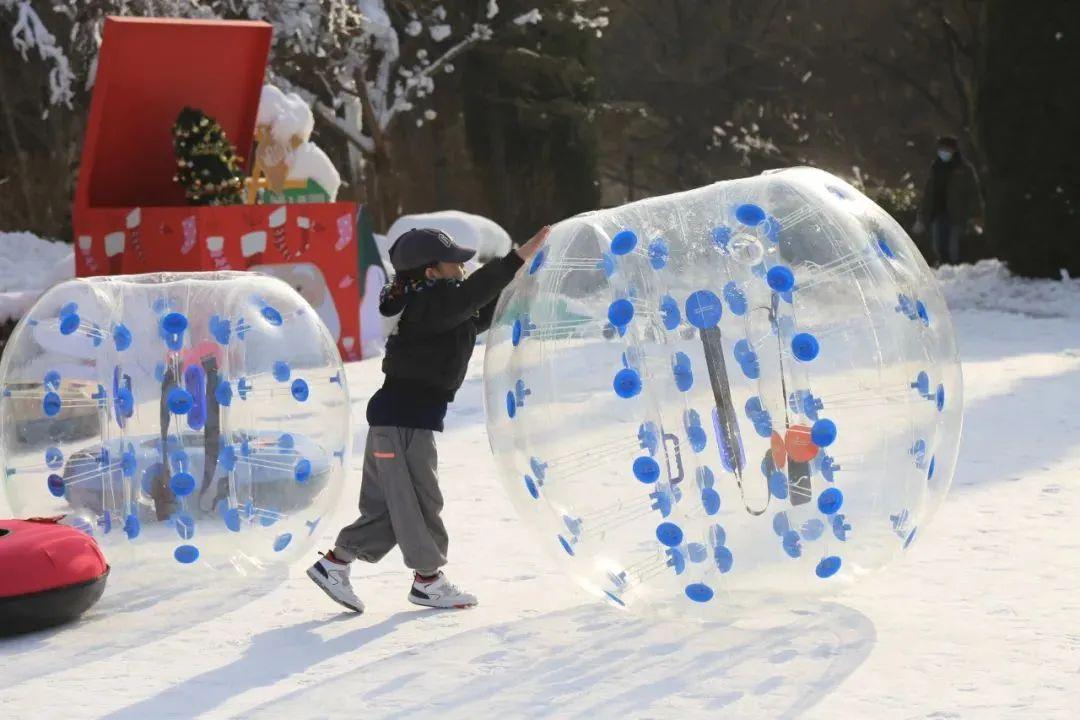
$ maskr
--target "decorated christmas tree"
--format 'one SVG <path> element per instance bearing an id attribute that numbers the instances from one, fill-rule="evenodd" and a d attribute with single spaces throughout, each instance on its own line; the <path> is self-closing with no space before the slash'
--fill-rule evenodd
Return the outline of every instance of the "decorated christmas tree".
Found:
<path id="1" fill-rule="evenodd" d="M 198 109 L 185 107 L 179 114 L 172 130 L 173 134 L 174 153 L 177 160 L 177 172 L 173 179 L 183 186 L 189 202 L 195 205 L 221 205 L 238 204 L 242 202 L 241 192 L 243 185 L 241 161 L 218 122 Z"/>

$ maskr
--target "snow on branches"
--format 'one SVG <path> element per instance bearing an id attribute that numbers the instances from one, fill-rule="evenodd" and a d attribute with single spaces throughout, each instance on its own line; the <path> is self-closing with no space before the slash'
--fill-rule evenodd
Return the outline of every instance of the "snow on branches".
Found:
<path id="1" fill-rule="evenodd" d="M 60 40 L 49 30 L 29 0 L 0 0 L 0 24 L 10 15 L 15 19 L 11 36 L 15 48 L 30 62 L 34 53 L 49 66 L 49 103 L 70 107 L 80 80 L 87 89 L 92 83 L 104 20 L 110 15 L 264 20 L 274 26 L 269 73 L 275 83 L 296 92 L 313 105 L 316 114 L 364 153 L 372 153 L 398 117 L 416 111 L 417 125 L 435 118 L 424 106 L 434 91 L 438 74 L 454 72 L 453 60 L 473 46 L 486 41 L 505 28 L 519 32 L 550 17 L 536 9 L 515 18 L 502 18 L 498 0 L 479 3 L 473 17 L 465 9 L 449 13 L 439 0 L 57 0 L 45 17 L 63 23 Z M 571 0 L 572 14 L 557 10 L 549 19 L 571 23 L 580 30 L 598 32 L 607 25 L 606 6 L 589 19 L 578 11 L 594 0 Z"/>
<path id="2" fill-rule="evenodd" d="M 29 60 L 28 53 L 36 51 L 40 59 L 49 65 L 48 79 L 50 103 L 54 105 L 61 104 L 69 106 L 73 97 L 72 84 L 75 78 L 67 54 L 57 45 L 55 37 L 46 28 L 39 15 L 28 0 L 0 0 L 0 10 L 12 12 L 17 16 L 10 34 L 14 47 L 22 56 L 24 60 Z"/>

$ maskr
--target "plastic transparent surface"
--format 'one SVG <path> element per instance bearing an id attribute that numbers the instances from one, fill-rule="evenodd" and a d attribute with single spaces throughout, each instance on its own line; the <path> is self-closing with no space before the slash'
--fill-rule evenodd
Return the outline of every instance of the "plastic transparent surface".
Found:
<path id="1" fill-rule="evenodd" d="M 539 541 L 586 588 L 620 606 L 662 609 L 756 607 L 835 590 L 890 561 L 913 543 L 942 501 L 953 476 L 962 419 L 962 380 L 951 320 L 933 276 L 909 237 L 892 218 L 849 184 L 823 171 L 797 167 L 575 217 L 556 225 L 545 248 L 501 295 L 484 365 L 489 439 L 506 489 Z"/>
<path id="2" fill-rule="evenodd" d="M 74 280 L 57 285 L 42 296 L 13 332 L 0 365 L 0 436 L 4 490 L 17 517 L 66 515 L 65 521 L 96 537 L 112 562 L 161 562 L 187 566 L 232 567 L 242 573 L 289 561 L 311 548 L 313 532 L 339 496 L 351 441 L 348 391 L 340 357 L 331 336 L 312 308 L 285 282 L 259 274 L 226 272 L 105 277 Z"/>

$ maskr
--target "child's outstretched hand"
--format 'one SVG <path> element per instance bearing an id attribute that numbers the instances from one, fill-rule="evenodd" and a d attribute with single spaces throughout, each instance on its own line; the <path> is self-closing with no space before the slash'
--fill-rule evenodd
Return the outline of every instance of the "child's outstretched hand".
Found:
<path id="1" fill-rule="evenodd" d="M 525 261 L 529 261 L 542 246 L 550 231 L 550 226 L 545 226 L 528 241 L 516 249 L 517 254 Z"/>

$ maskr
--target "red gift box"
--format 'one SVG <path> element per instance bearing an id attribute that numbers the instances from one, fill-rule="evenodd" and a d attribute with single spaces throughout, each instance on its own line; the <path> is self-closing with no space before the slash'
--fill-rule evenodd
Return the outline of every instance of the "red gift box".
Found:
<path id="1" fill-rule="evenodd" d="M 109 17 L 105 23 L 73 212 L 77 276 L 173 271 L 256 270 L 281 277 L 299 290 L 329 326 L 346 361 L 360 358 L 360 244 L 356 237 L 358 206 L 350 202 L 275 205 L 187 206 L 183 188 L 173 180 L 176 167 L 171 130 L 182 107 L 196 107 L 217 120 L 245 162 L 251 154 L 254 127 L 272 33 L 271 25 L 260 22 L 203 21 Z"/>

